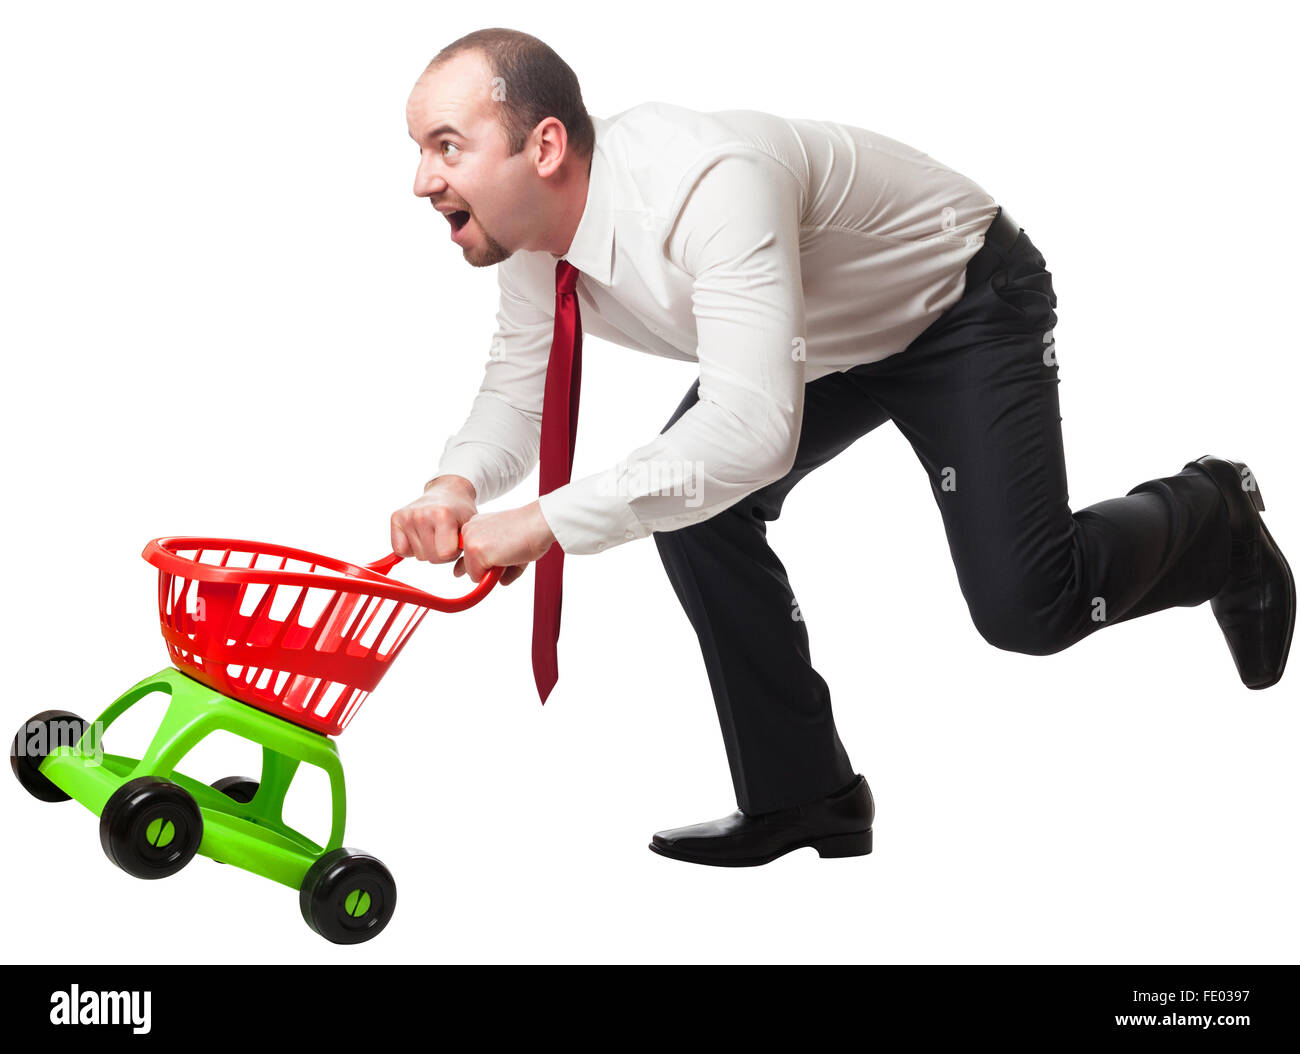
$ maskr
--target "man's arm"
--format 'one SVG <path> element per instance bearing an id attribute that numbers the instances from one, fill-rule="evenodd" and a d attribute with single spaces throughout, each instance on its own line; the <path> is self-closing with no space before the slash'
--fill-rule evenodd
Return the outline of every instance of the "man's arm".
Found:
<path id="1" fill-rule="evenodd" d="M 440 563 L 458 558 L 456 573 L 470 570 L 460 545 L 462 530 L 472 520 L 481 524 L 507 516 L 513 532 L 516 516 L 504 513 L 478 515 L 477 502 L 486 502 L 512 488 L 530 472 L 537 459 L 540 445 L 540 422 L 546 370 L 554 324 L 552 315 L 531 303 L 519 292 L 511 260 L 498 266 L 500 301 L 496 329 L 482 383 L 469 415 L 459 431 L 447 440 L 435 476 L 426 483 L 422 496 L 392 514 L 390 528 L 394 552 Z M 555 541 L 534 503 L 526 523 L 529 537 L 538 549 Z M 520 576 L 527 565 L 511 565 L 503 573 L 499 582 L 505 586 Z"/>
<path id="2" fill-rule="evenodd" d="M 693 309 L 697 326 L 700 379 L 698 402 L 663 433 L 605 471 L 572 482 L 540 497 L 541 511 L 565 554 L 590 554 L 657 531 L 670 531 L 712 517 L 790 470 L 797 450 L 804 402 L 805 316 L 799 249 L 802 186 L 792 173 L 760 151 L 742 150 L 719 160 L 705 171 L 687 197 L 667 243 L 668 258 L 694 276 Z"/>
<path id="3" fill-rule="evenodd" d="M 514 284 L 509 260 L 498 266 L 499 302 L 497 325 L 483 379 L 465 423 L 446 441 L 434 478 L 452 475 L 461 477 L 471 485 L 477 502 L 485 503 L 511 490 L 530 473 L 539 456 L 541 420 L 547 362 L 553 337 L 554 321 L 553 314 L 527 301 Z"/>

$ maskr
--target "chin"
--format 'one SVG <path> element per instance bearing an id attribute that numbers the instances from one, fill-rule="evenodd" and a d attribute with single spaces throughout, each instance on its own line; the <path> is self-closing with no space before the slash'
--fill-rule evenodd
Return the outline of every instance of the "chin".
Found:
<path id="1" fill-rule="evenodd" d="M 464 258 L 472 267 L 489 267 L 500 263 L 512 256 L 513 252 L 505 249 L 499 245 L 487 249 L 479 250 L 464 250 Z"/>

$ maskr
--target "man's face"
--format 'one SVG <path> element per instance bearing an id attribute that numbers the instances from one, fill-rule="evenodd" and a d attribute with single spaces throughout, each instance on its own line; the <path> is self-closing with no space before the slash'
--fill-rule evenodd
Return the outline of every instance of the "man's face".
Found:
<path id="1" fill-rule="evenodd" d="M 516 250 L 527 247 L 533 233 L 530 227 L 530 204 L 535 204 L 536 175 L 530 164 L 530 148 L 510 157 L 504 133 L 496 118 L 497 99 L 508 86 L 494 85 L 492 71 L 478 51 L 460 54 L 440 67 L 421 75 L 407 102 L 408 132 L 421 149 L 414 189 L 415 195 L 426 198 L 445 215 L 451 239 L 462 248 L 465 260 L 475 267 L 492 266 L 510 257 Z"/>

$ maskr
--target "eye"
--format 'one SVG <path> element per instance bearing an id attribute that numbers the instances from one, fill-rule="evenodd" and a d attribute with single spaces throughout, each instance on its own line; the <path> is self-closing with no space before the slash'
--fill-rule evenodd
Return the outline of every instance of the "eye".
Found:
<path id="1" fill-rule="evenodd" d="M 441 145 L 444 151 L 443 156 L 447 156 L 445 152 L 445 148 L 450 147 L 459 153 L 460 148 L 455 144 L 449 141 L 444 140 Z"/>

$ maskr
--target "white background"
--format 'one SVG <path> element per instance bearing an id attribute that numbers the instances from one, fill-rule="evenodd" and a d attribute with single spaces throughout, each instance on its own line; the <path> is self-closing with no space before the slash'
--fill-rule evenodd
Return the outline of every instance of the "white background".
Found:
<path id="1" fill-rule="evenodd" d="M 1249 462 L 1262 488 L 1271 531 L 1295 563 L 1300 551 L 1300 494 L 1291 411 L 1299 372 L 1291 310 L 1296 280 L 1293 30 L 1269 4 L 1213 15 L 1176 7 L 838 4 L 748 6 L 664 2 L 615 14 L 606 4 L 376 4 L 222 3 L 9 6 L 0 35 L 3 140 L 4 558 L 5 735 L 36 710 L 61 706 L 92 718 L 128 685 L 168 664 L 156 624 L 155 573 L 138 555 L 150 537 L 186 533 L 269 539 L 363 562 L 387 553 L 389 513 L 418 494 L 476 391 L 493 329 L 495 272 L 470 268 L 429 206 L 411 195 L 418 151 L 405 132 L 404 103 L 413 81 L 439 47 L 474 28 L 502 24 L 540 35 L 578 72 L 590 112 L 606 117 L 644 100 L 841 120 L 897 137 L 971 177 L 1004 204 L 1046 256 L 1058 292 L 1060 389 L 1072 508 L 1118 496 L 1207 452 Z M 348 842 L 384 858 L 399 882 L 398 912 L 382 937 L 359 948 L 335 948 L 308 931 L 291 890 L 202 858 L 166 882 L 135 881 L 103 857 L 94 816 L 75 802 L 44 806 L 5 782 L 0 900 L 9 906 L 3 956 L 11 961 L 274 962 L 1280 962 L 1296 960 L 1297 677 L 1259 694 L 1242 687 L 1209 606 L 1173 609 L 1109 628 L 1052 657 L 994 650 L 970 624 L 925 475 L 899 432 L 886 425 L 801 484 L 768 534 L 790 573 L 851 759 L 877 797 L 876 850 L 866 858 L 824 861 L 805 849 L 759 869 L 706 868 L 658 857 L 645 846 L 655 830 L 723 816 L 736 806 L 699 647 L 648 539 L 567 562 L 559 687 L 539 706 L 529 662 L 533 574 L 458 616 L 432 614 L 340 741 L 350 787 Z M 588 341 L 575 479 L 612 464 L 659 431 L 694 378 L 691 367 Z M 186 767 L 197 778 L 256 772 L 254 749 L 214 739 Z M 447 596 L 465 591 L 446 565 L 400 565 L 397 576 Z M 144 714 L 109 749 L 142 746 L 152 715 Z M 536 476 L 488 508 L 512 508 L 536 498 Z M 319 799 L 293 803 L 311 821 Z"/>

